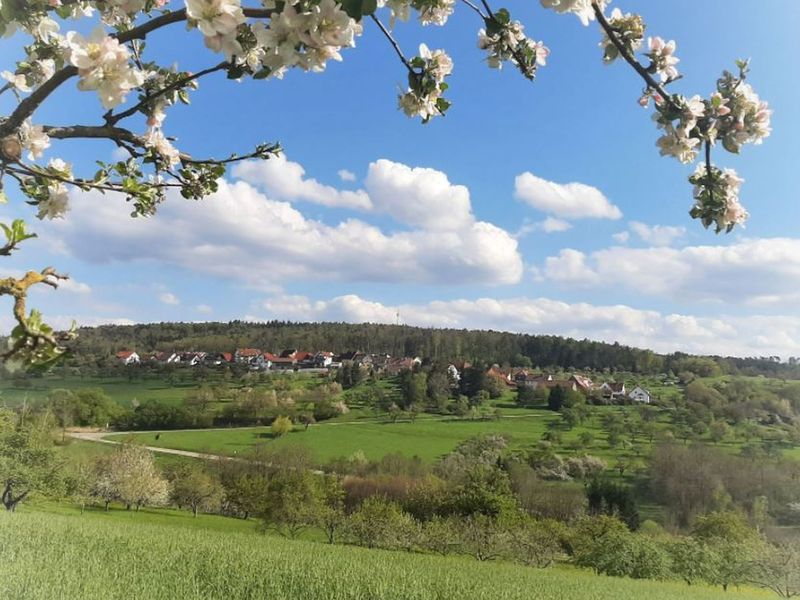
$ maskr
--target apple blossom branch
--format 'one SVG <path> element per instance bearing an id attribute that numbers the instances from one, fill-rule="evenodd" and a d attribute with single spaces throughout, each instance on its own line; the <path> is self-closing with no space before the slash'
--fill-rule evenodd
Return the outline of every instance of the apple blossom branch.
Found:
<path id="1" fill-rule="evenodd" d="M 595 0 L 593 0 L 592 7 L 594 14 L 603 30 L 615 46 L 622 57 L 644 80 L 649 88 L 656 91 L 661 97 L 666 102 L 675 109 L 679 109 L 665 89 L 663 85 L 655 80 L 651 73 L 644 67 L 618 38 L 617 32 L 611 25 L 605 16 L 602 9 Z"/>

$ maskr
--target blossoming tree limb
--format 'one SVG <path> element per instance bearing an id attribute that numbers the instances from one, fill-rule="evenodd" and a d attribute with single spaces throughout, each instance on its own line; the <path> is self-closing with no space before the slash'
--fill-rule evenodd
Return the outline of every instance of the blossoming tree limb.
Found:
<path id="1" fill-rule="evenodd" d="M 182 0 L 129 0 L 1 0 L 0 5 L 0 35 L 20 33 L 31 38 L 15 68 L 1 72 L 0 94 L 14 93 L 18 102 L 9 115 L 0 118 L 0 186 L 11 179 L 42 219 L 64 218 L 69 208 L 69 188 L 121 193 L 132 206 L 132 216 L 152 216 L 171 188 L 187 199 L 199 199 L 214 192 L 229 163 L 247 159 L 268 159 L 282 151 L 277 143 L 262 143 L 251 151 L 222 158 L 197 157 L 179 149 L 163 127 L 170 106 L 188 103 L 201 78 L 222 71 L 231 79 L 281 79 L 289 68 L 321 73 L 329 60 L 342 60 L 341 50 L 354 46 L 366 23 L 372 23 L 387 40 L 407 71 L 408 83 L 397 102 L 403 113 L 424 123 L 445 114 L 451 106 L 445 95 L 454 63 L 444 50 L 420 45 L 417 56 L 407 57 L 391 32 L 399 21 L 408 21 L 413 11 L 421 24 L 444 26 L 459 2 L 479 18 L 478 43 L 490 68 L 500 69 L 508 63 L 531 81 L 550 53 L 542 41 L 533 41 L 506 8 L 492 8 L 488 0 L 260 0 L 259 6 L 242 6 L 241 0 Z M 642 52 L 646 26 L 641 15 L 605 10 L 609 0 L 539 0 L 544 8 L 576 15 L 585 26 L 596 20 L 601 30 L 602 61 L 609 64 L 621 57 L 645 82 L 639 104 L 656 108 L 653 117 L 662 134 L 656 142 L 661 154 L 692 164 L 703 150 L 703 160 L 688 180 L 694 185 L 694 204 L 689 214 L 717 232 L 730 231 L 749 216 L 737 199 L 741 180 L 732 169 L 721 170 L 710 161 L 718 141 L 725 150 L 736 154 L 745 143 L 759 143 L 769 134 L 770 111 L 746 81 L 748 62 L 737 61 L 737 73 L 724 72 L 710 98 L 669 93 L 668 88 L 680 79 L 675 42 L 648 36 L 646 52 Z M 25 310 L 27 290 L 40 282 L 55 287 L 63 276 L 50 268 L 0 280 L 0 294 L 13 297 L 16 326 L 0 359 L 26 365 L 46 365 L 64 354 L 64 342 L 72 333 L 58 334 L 42 322 L 39 312 Z M 155 31 L 180 23 L 199 31 L 206 47 L 222 56 L 217 63 L 194 73 L 167 67 L 147 53 L 146 40 Z M 95 124 L 39 124 L 35 114 L 57 89 L 76 78 L 78 91 L 95 92 L 102 107 Z M 93 174 L 75 175 L 70 164 L 57 157 L 41 161 L 56 139 L 104 140 L 113 142 L 127 157 L 110 163 L 98 161 L 99 169 Z M 7 256 L 32 235 L 21 220 L 2 226 L 7 240 L 0 253 Z M 72 30 L 62 34 L 61 27 L 83 18 L 97 25 L 89 37 Z"/>

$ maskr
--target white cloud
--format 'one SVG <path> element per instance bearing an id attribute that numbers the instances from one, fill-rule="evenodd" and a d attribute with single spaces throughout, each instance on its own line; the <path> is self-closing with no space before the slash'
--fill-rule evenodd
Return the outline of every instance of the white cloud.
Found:
<path id="1" fill-rule="evenodd" d="M 721 316 L 710 318 L 635 309 L 625 305 L 600 306 L 584 303 L 569 303 L 543 298 L 530 298 L 455 300 L 393 306 L 364 299 L 356 295 L 345 295 L 326 300 L 312 300 L 304 296 L 282 296 L 269 299 L 262 304 L 268 318 L 299 320 L 315 320 L 394 323 L 398 309 L 403 323 L 422 326 L 492 329 L 525 333 L 548 334 L 615 342 L 666 352 L 678 350 L 695 353 L 749 356 L 760 355 L 781 355 L 785 357 L 798 354 L 796 340 L 800 335 L 800 316 Z"/>
<path id="2" fill-rule="evenodd" d="M 51 326 L 57 331 L 65 331 L 70 329 L 74 322 L 77 326 L 94 327 L 104 325 L 132 325 L 137 322 L 126 317 L 109 317 L 93 315 L 88 315 L 80 313 L 68 314 L 53 313 L 50 311 L 43 311 L 43 318 L 44 322 Z M 0 332 L 6 334 L 17 325 L 9 311 L 0 313 Z"/>
<path id="3" fill-rule="evenodd" d="M 384 159 L 379 159 L 369 165 L 365 185 L 376 211 L 388 214 L 400 223 L 432 230 L 458 230 L 470 227 L 474 221 L 468 189 L 464 186 L 451 184 L 445 173 L 429 168 L 414 168 Z"/>
<path id="4" fill-rule="evenodd" d="M 572 228 L 572 224 L 566 221 L 552 217 L 548 217 L 540 223 L 541 228 L 544 232 L 548 233 L 559 232 L 563 232 L 568 230 Z"/>
<path id="5" fill-rule="evenodd" d="M 613 234 L 612 233 L 612 237 L 616 242 L 624 244 L 628 242 L 630 238 L 630 233 L 627 231 L 623 231 Z"/>
<path id="6" fill-rule="evenodd" d="M 520 200 L 539 210 L 564 219 L 598 218 L 605 219 L 618 219 L 622 217 L 620 209 L 609 201 L 598 188 L 580 183 L 557 184 L 538 177 L 529 172 L 525 172 L 515 177 L 515 197 Z"/>
<path id="7" fill-rule="evenodd" d="M 213 312 L 213 308 L 209 305 L 205 304 L 198 304 L 195 308 L 196 311 L 203 314 L 209 314 Z"/>
<path id="8" fill-rule="evenodd" d="M 59 283 L 59 290 L 77 294 L 90 294 L 92 290 L 88 284 L 81 282 L 75 280 L 70 278 L 71 279 L 64 280 Z"/>
<path id="9" fill-rule="evenodd" d="M 574 249 L 564 249 L 558 255 L 546 258 L 540 274 L 546 279 L 578 287 L 620 287 L 642 294 L 692 301 L 794 306 L 800 298 L 800 239 L 786 238 L 744 239 L 726 246 L 689 246 L 678 249 L 665 247 L 643 248 L 612 247 L 587 254 Z"/>
<path id="10" fill-rule="evenodd" d="M 658 225 L 650 226 L 644 223 L 636 221 L 630 221 L 629 226 L 630 230 L 640 238 L 644 242 L 653 246 L 670 246 L 674 242 L 685 236 L 686 232 L 686 227 Z"/>
<path id="11" fill-rule="evenodd" d="M 521 239 L 533 232 L 541 231 L 547 233 L 558 233 L 566 231 L 572 228 L 572 223 L 551 217 L 548 217 L 542 221 L 532 222 L 527 221 L 512 235 L 516 239 Z"/>
<path id="12" fill-rule="evenodd" d="M 342 169 L 338 171 L 338 175 L 342 181 L 347 182 L 354 182 L 356 179 L 356 175 L 352 172 L 346 169 Z"/>
<path id="13" fill-rule="evenodd" d="M 163 292 L 158 295 L 159 301 L 165 304 L 170 305 L 179 305 L 180 301 L 177 296 L 170 292 Z"/>
<path id="14" fill-rule="evenodd" d="M 327 280 L 403 282 L 445 284 L 513 284 L 521 279 L 523 267 L 516 241 L 505 231 L 489 223 L 471 220 L 457 230 L 414 230 L 388 233 L 357 219 L 349 219 L 333 225 L 310 219 L 288 203 L 271 200 L 245 182 L 230 183 L 222 180 L 217 193 L 200 202 L 190 202 L 174 196 L 162 205 L 156 215 L 147 219 L 130 219 L 128 205 L 119 196 L 76 193 L 72 196 L 70 218 L 47 223 L 51 237 L 60 238 L 60 244 L 76 257 L 91 263 L 119 261 L 150 261 L 181 266 L 191 270 L 235 280 L 264 288 L 289 280 Z"/>
<path id="15" fill-rule="evenodd" d="M 323 184 L 312 178 L 305 178 L 305 169 L 298 163 L 287 160 L 284 154 L 266 160 L 245 161 L 236 165 L 232 171 L 234 176 L 261 187 L 273 198 L 292 202 L 297 201 L 304 201 L 331 207 L 367 210 L 371 208 L 370 199 L 363 190 L 352 191 L 342 190 Z"/>

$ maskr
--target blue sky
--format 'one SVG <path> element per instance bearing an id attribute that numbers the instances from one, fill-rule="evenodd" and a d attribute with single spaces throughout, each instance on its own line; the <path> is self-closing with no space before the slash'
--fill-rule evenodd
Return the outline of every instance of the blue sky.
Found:
<path id="1" fill-rule="evenodd" d="M 720 72 L 742 56 L 752 58 L 751 83 L 773 109 L 773 132 L 763 145 L 745 147 L 740 157 L 717 151 L 716 163 L 735 168 L 746 181 L 740 198 L 752 215 L 746 227 L 726 236 L 707 231 L 688 217 L 692 193 L 686 178 L 693 168 L 658 156 L 650 113 L 636 104 L 643 84 L 625 64 L 602 65 L 597 24 L 583 27 L 575 16 L 552 13 L 529 1 L 505 3 L 531 37 L 544 40 L 552 53 L 533 84 L 511 69 L 489 70 L 475 40 L 480 23 L 462 4 L 444 28 L 399 23 L 394 32 L 405 53 L 413 55 L 419 42 L 447 50 L 456 64 L 447 95 L 454 103 L 447 115 L 422 126 L 396 110 L 396 95 L 405 78 L 404 68 L 371 22 L 356 45 L 319 75 L 291 72 L 282 80 L 230 82 L 218 74 L 203 80 L 190 106 L 170 109 L 164 129 L 183 150 L 198 156 L 244 151 L 261 141 L 281 141 L 286 159 L 243 167 L 228 174 L 219 194 L 200 203 L 171 199 L 151 220 L 130 220 L 125 204 L 115 197 L 76 196 L 64 221 L 33 224 L 41 236 L 4 264 L 12 271 L 52 264 L 74 277 L 67 289 L 34 293 L 33 301 L 57 324 L 176 320 L 283 319 L 394 322 L 396 311 L 409 324 L 488 328 L 619 341 L 662 351 L 679 350 L 741 355 L 800 355 L 800 250 L 797 172 L 800 128 L 795 88 L 787 74 L 800 50 L 800 4 L 792 0 L 675 0 L 668 2 L 620 0 L 611 5 L 643 14 L 650 34 L 676 40 L 682 78 L 674 87 L 683 93 L 709 95 Z M 149 39 L 147 51 L 191 71 L 220 60 L 204 48 L 200 34 L 177 25 Z M 34 117 L 35 124 L 98 123 L 102 110 L 95 95 L 64 86 Z M 110 143 L 54 143 L 45 157 L 62 156 L 79 170 L 114 153 Z M 568 191 L 578 209 L 540 211 L 545 182 L 584 184 Z M 34 216 L 13 192 L 2 216 Z M 0 44 L 5 69 L 18 57 L 19 39 Z M 517 176 L 531 174 L 526 192 L 514 186 Z"/>

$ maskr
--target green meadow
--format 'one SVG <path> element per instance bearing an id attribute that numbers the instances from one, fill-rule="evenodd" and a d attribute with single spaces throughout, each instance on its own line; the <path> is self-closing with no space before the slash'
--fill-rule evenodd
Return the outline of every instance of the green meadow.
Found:
<path id="1" fill-rule="evenodd" d="M 155 512 L 93 511 L 81 515 L 62 509 L 59 514 L 47 514 L 28 509 L 15 513 L 0 513 L 0 589 L 7 600 L 97 600 L 171 600 L 175 598 L 205 600 L 285 599 L 324 600 L 442 600 L 449 598 L 507 600 L 676 600 L 758 600 L 770 596 L 757 590 L 746 589 L 729 591 L 675 582 L 658 582 L 596 576 L 589 572 L 565 567 L 539 569 L 498 562 L 479 562 L 467 557 L 446 557 L 369 549 L 266 536 L 254 532 L 250 523 L 216 517 L 180 518 Z"/>

